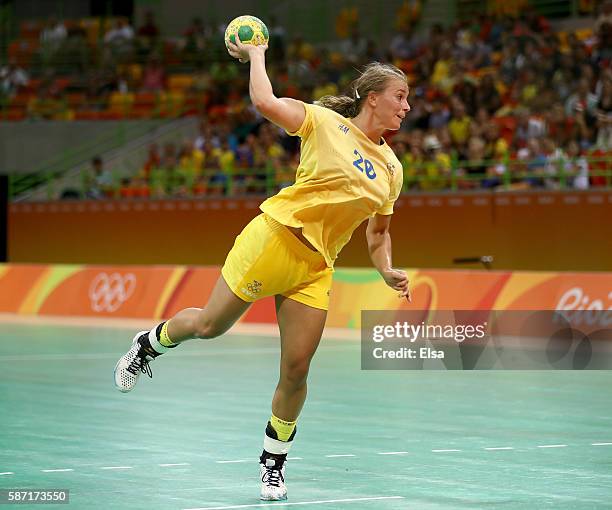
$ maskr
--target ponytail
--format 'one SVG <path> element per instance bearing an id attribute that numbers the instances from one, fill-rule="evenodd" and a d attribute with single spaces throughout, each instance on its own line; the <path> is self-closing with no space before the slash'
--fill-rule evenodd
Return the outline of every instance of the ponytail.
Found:
<path id="1" fill-rule="evenodd" d="M 318 101 L 313 102 L 315 104 L 332 110 L 347 118 L 352 118 L 356 117 L 360 110 L 361 98 L 357 97 L 353 98 L 345 95 L 336 96 L 330 95 L 322 96 Z"/>

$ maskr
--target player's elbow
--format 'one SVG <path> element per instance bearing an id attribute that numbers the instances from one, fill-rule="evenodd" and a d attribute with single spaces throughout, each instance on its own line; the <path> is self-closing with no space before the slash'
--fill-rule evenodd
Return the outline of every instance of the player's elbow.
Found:
<path id="1" fill-rule="evenodd" d="M 260 114 L 267 118 L 271 114 L 274 112 L 275 105 L 274 104 L 276 98 L 272 95 L 267 96 L 260 96 L 252 97 L 252 102 L 254 107 L 258 110 Z"/>
<path id="2" fill-rule="evenodd" d="M 366 237 L 368 242 L 382 239 L 389 231 L 388 225 L 378 223 L 373 221 L 369 222 L 366 228 Z"/>
<path id="3" fill-rule="evenodd" d="M 366 239 L 368 247 L 370 250 L 374 249 L 382 244 L 384 239 L 385 233 L 384 231 L 374 230 L 366 230 Z"/>

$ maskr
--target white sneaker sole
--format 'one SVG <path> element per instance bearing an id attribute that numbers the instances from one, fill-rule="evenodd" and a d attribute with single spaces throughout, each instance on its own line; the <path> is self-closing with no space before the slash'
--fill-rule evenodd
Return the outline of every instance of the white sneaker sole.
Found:
<path id="1" fill-rule="evenodd" d="M 285 495 L 279 498 L 270 497 L 260 496 L 260 500 L 263 501 L 283 501 L 287 500 L 287 496 L 285 493 Z"/>

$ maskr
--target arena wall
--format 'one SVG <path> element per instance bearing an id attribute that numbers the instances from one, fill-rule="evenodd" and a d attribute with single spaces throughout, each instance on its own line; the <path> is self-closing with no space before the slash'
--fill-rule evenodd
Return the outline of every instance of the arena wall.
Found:
<path id="1" fill-rule="evenodd" d="M 418 195 L 403 195 L 396 205 L 392 228 L 394 262 L 398 267 L 455 268 L 454 258 L 493 255 L 493 269 L 551 271 L 612 271 L 612 192 L 539 192 Z M 259 201 L 252 199 L 218 200 L 108 201 L 49 203 L 14 203 L 10 206 L 8 232 L 9 263 L 91 264 L 158 264 L 221 265 L 237 234 L 259 211 Z M 337 267 L 371 267 L 365 240 L 365 225 L 361 225 L 337 260 Z"/>

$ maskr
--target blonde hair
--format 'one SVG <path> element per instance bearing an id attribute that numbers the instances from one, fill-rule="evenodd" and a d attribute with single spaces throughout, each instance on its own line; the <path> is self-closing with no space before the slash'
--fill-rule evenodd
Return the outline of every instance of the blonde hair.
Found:
<path id="1" fill-rule="evenodd" d="M 350 89 L 352 92 L 352 97 L 348 95 L 342 95 L 336 96 L 330 95 L 324 96 L 313 103 L 332 110 L 347 118 L 353 118 L 357 116 L 361 110 L 365 100 L 370 92 L 380 93 L 384 90 L 389 80 L 394 79 L 398 79 L 406 82 L 407 78 L 403 71 L 393 65 L 374 62 L 365 66 L 359 77 L 351 83 Z"/>

